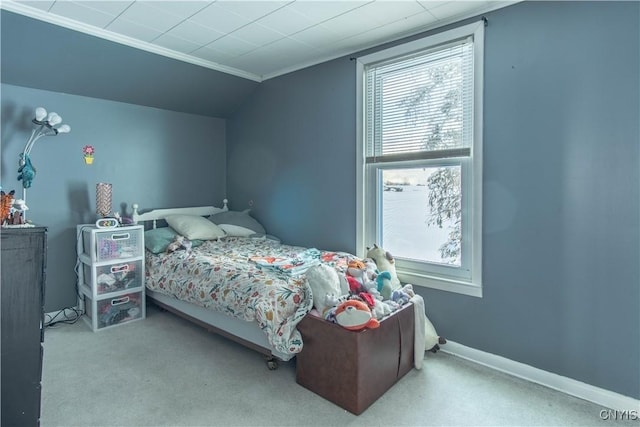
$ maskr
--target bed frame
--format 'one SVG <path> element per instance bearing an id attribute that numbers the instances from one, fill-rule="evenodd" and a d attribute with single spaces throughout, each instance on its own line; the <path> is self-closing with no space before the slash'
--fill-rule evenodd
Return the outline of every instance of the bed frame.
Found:
<path id="1" fill-rule="evenodd" d="M 292 359 L 292 355 L 282 353 L 272 348 L 266 336 L 257 323 L 249 322 L 208 309 L 147 289 L 146 294 L 147 300 L 152 302 L 161 308 L 177 315 L 206 329 L 210 332 L 216 333 L 241 344 L 264 355 L 269 369 L 277 369 L 279 360 L 286 361 Z M 228 200 L 224 199 L 222 208 L 211 206 L 179 208 L 157 209 L 148 211 L 142 214 L 138 212 L 139 205 L 134 203 L 132 221 L 137 224 L 150 222 L 152 224 L 147 228 L 157 228 L 157 220 L 164 220 L 168 215 L 179 214 L 206 216 L 221 212 L 228 211 Z"/>

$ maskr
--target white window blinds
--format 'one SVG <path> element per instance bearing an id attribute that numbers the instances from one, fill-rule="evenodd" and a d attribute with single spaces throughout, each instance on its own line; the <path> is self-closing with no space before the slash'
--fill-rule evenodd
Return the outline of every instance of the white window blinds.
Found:
<path id="1" fill-rule="evenodd" d="M 417 53 L 370 65 L 365 68 L 365 86 L 368 102 L 366 106 L 366 159 L 368 163 L 450 157 L 470 156 L 473 134 L 473 37 L 468 38 Z"/>

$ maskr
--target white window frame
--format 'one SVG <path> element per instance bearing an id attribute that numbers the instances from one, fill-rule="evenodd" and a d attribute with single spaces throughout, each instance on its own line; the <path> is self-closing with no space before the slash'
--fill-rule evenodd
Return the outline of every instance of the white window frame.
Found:
<path id="1" fill-rule="evenodd" d="M 461 164 L 463 208 L 462 216 L 463 224 L 463 242 L 462 251 L 470 260 L 467 271 L 460 274 L 453 273 L 451 268 L 441 268 L 435 264 L 410 262 L 396 258 L 396 269 L 400 280 L 405 283 L 459 293 L 482 298 L 482 172 L 483 96 L 484 21 L 479 21 L 361 57 L 357 60 L 357 123 L 356 206 L 357 223 L 356 238 L 356 253 L 362 257 L 366 255 L 366 247 L 378 242 L 379 222 L 378 215 L 382 192 L 377 186 L 376 181 L 382 170 L 433 165 Z M 365 137 L 366 133 L 364 72 L 367 65 L 444 45 L 452 41 L 472 36 L 474 45 L 473 138 L 469 157 L 462 158 L 418 160 L 369 164 L 365 163 Z M 471 245 L 463 244 L 471 237 Z M 369 190 L 373 197 L 366 197 Z"/>

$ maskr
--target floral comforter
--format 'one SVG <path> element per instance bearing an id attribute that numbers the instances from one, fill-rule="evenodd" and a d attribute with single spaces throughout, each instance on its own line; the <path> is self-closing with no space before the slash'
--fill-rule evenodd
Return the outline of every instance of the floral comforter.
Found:
<path id="1" fill-rule="evenodd" d="M 248 321 L 255 321 L 265 333 L 274 349 L 285 354 L 295 354 L 302 350 L 302 338 L 296 327 L 299 321 L 311 310 L 313 303 L 311 290 L 303 274 L 294 274 L 260 265 L 255 259 L 272 257 L 280 259 L 295 258 L 306 250 L 305 248 L 280 244 L 272 240 L 236 237 L 228 237 L 215 241 L 208 241 L 188 253 L 184 251 L 155 255 L 147 251 L 146 262 L 146 285 L 149 289 Z M 320 262 L 344 271 L 351 255 L 340 252 L 317 251 Z"/>

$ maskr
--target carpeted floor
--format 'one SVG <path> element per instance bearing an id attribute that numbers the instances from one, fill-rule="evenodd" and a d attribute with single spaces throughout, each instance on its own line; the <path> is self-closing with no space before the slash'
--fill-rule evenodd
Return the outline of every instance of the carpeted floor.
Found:
<path id="1" fill-rule="evenodd" d="M 612 425 L 612 421 L 601 421 L 599 414 L 603 407 L 492 370 L 444 353 L 428 353 L 422 370 L 413 370 L 361 415 L 357 417 L 295 383 L 295 361 L 280 363 L 279 370 L 269 371 L 262 356 L 222 337 L 214 335 L 171 314 L 149 306 L 146 319 L 95 333 L 81 320 L 74 325 L 60 325 L 47 329 L 45 335 L 41 423 L 42 427 L 65 426 L 398 426 L 571 426 Z M 638 421 L 615 424 L 639 426 Z"/>

